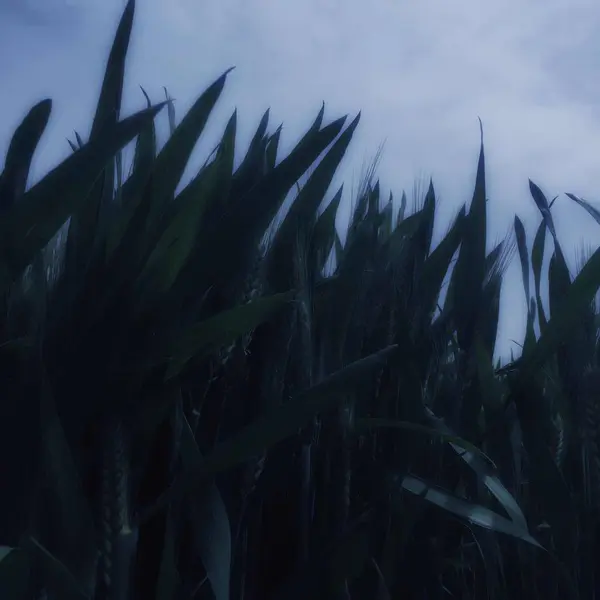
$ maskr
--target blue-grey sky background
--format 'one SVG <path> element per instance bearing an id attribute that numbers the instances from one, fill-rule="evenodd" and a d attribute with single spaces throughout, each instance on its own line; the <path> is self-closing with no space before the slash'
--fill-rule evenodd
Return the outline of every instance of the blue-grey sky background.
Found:
<path id="1" fill-rule="evenodd" d="M 124 95 L 124 115 L 144 107 L 141 84 L 155 102 L 163 99 L 163 85 L 175 100 L 179 119 L 203 90 L 230 66 L 235 66 L 187 175 L 200 165 L 215 144 L 235 106 L 238 110 L 238 153 L 244 150 L 264 110 L 271 107 L 271 132 L 283 121 L 282 150 L 287 152 L 309 126 L 325 100 L 327 120 L 362 111 L 361 122 L 335 183 L 347 182 L 341 225 L 348 216 L 350 191 L 382 143 L 386 143 L 377 172 L 385 195 L 391 190 L 398 199 L 405 189 L 410 199 L 415 182 L 433 178 L 440 203 L 435 241 L 443 233 L 462 202 L 470 202 L 479 148 L 479 117 L 483 120 L 488 185 L 490 242 L 501 239 L 511 227 L 515 213 L 524 221 L 530 246 L 540 218 L 528 191 L 528 177 L 538 183 L 549 199 L 560 193 L 553 210 L 559 237 L 572 267 L 583 243 L 596 249 L 600 226 L 563 194 L 570 191 L 594 203 L 600 202 L 600 49 L 597 33 L 600 25 L 600 4 L 593 0 L 506 0 L 502 1 L 380 0 L 138 0 Z M 13 131 L 30 107 L 45 96 L 54 99 L 51 121 L 37 153 L 33 181 L 70 154 L 66 139 L 76 130 L 87 138 L 108 52 L 126 0 L 0 0 L 0 152 L 3 157 Z M 505 357 L 523 338 L 526 304 L 516 254 L 504 283 L 498 351 Z"/>

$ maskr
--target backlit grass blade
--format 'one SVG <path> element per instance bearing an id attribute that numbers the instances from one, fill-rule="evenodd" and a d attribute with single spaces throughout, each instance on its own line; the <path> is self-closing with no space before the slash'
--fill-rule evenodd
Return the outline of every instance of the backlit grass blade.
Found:
<path id="1" fill-rule="evenodd" d="M 527 306 L 529 306 L 530 294 L 529 256 L 528 254 L 525 230 L 522 222 L 517 215 L 514 219 L 514 227 L 521 266 L 522 276 L 526 299 Z"/>
<path id="2" fill-rule="evenodd" d="M 522 528 L 519 524 L 506 518 L 483 506 L 472 503 L 453 495 L 438 487 L 427 483 L 416 477 L 408 475 L 402 480 L 401 485 L 403 489 L 417 496 L 423 496 L 425 501 L 429 502 L 473 524 L 495 532 L 505 534 L 528 543 L 538 548 L 544 549 L 529 533 L 527 529 Z"/>
<path id="3" fill-rule="evenodd" d="M 431 180 L 423 203 L 421 224 L 411 241 L 412 251 L 416 261 L 415 268 L 420 269 L 430 252 L 432 240 L 435 219 L 436 201 L 434 186 Z"/>
<path id="4" fill-rule="evenodd" d="M 100 135 L 68 158 L 23 195 L 19 203 L 0 219 L 0 242 L 2 249 L 3 259 L 0 269 L 0 289 L 4 289 L 32 261 L 35 254 L 45 247 L 71 214 L 86 197 L 97 178 L 102 172 L 107 162 L 145 126 L 151 121 L 163 106 L 160 105 L 140 112 L 120 122 L 114 127 L 108 128 Z"/>
<path id="5" fill-rule="evenodd" d="M 552 315 L 553 310 L 558 310 L 561 300 L 569 287 L 571 282 L 569 270 L 557 236 L 548 201 L 542 191 L 536 184 L 529 180 L 529 185 L 531 194 L 536 204 L 542 215 L 544 221 L 554 240 L 554 261 L 553 276 L 551 277 L 549 293 L 550 299 L 550 311 Z"/>
<path id="6" fill-rule="evenodd" d="M 8 148 L 3 171 L 0 177 L 0 212 L 11 208 L 25 190 L 33 156 L 48 122 L 51 110 L 51 100 L 47 99 L 35 105 L 29 112 L 15 131 Z"/>
<path id="7" fill-rule="evenodd" d="M 323 122 L 325 107 L 325 103 L 323 102 L 318 114 L 315 120 L 305 135 L 302 139 L 300 143 L 301 144 L 307 141 L 315 133 L 320 130 Z"/>
<path id="8" fill-rule="evenodd" d="M 227 75 L 233 69 L 229 69 L 218 78 L 197 100 L 182 120 L 168 140 L 156 158 L 152 174 L 152 188 L 149 193 L 152 204 L 148 219 L 148 225 L 153 226 L 154 222 L 159 216 L 163 203 L 173 199 L 177 186 L 188 163 L 191 154 L 204 129 L 210 115 L 219 98 L 224 87 Z"/>
<path id="9" fill-rule="evenodd" d="M 377 180 L 370 191 L 368 198 L 368 209 L 367 216 L 374 216 L 380 213 L 379 209 L 380 203 L 380 185 L 379 180 Z"/>
<path id="10" fill-rule="evenodd" d="M 254 135 L 252 138 L 245 156 L 237 170 L 234 177 L 233 188 L 233 194 L 240 188 L 238 187 L 241 183 L 243 185 L 248 178 L 257 174 L 252 172 L 262 168 L 262 162 L 265 157 L 264 155 L 266 143 L 265 137 L 268 125 L 269 117 L 269 109 L 264 114 Z"/>
<path id="11" fill-rule="evenodd" d="M 302 140 L 285 159 L 240 198 L 232 198 L 228 211 L 217 227 L 212 227 L 200 238 L 195 254 L 195 258 L 189 261 L 175 284 L 174 293 L 183 303 L 191 297 L 187 284 L 188 273 L 194 273 L 194 278 L 205 284 L 209 282 L 222 283 L 240 278 L 239 273 L 245 273 L 250 265 L 255 259 L 258 246 L 290 189 L 337 136 L 342 128 L 344 119 L 339 119 Z M 221 234 L 221 227 L 227 229 L 228 237 Z M 206 256 L 215 256 L 215 260 L 207 261 Z"/>
<path id="12" fill-rule="evenodd" d="M 114 200 L 114 187 L 115 165 L 113 160 L 107 162 L 101 177 L 96 181 L 86 200 L 79 205 L 71 218 L 66 250 L 66 263 L 69 274 L 74 280 L 80 280 L 91 259 L 93 249 L 100 241 L 99 225 L 106 217 L 106 212 Z M 108 59 L 98 102 L 90 133 L 90 139 L 93 139 L 107 128 L 116 125 L 120 116 L 126 57 L 132 29 L 135 7 L 135 0 L 129 0 L 119 23 Z"/>
<path id="13" fill-rule="evenodd" d="M 560 311 L 552 315 L 538 341 L 528 354 L 522 358 L 523 368 L 521 372 L 523 377 L 529 376 L 544 364 L 557 350 L 559 345 L 567 341 L 579 322 L 582 311 L 586 310 L 592 301 L 600 286 L 600 249 L 597 249 L 573 281 L 566 293 L 561 305 Z"/>
<path id="14" fill-rule="evenodd" d="M 297 432 L 317 414 L 335 407 L 356 385 L 382 366 L 398 349 L 394 345 L 352 363 L 330 375 L 309 389 L 298 394 L 282 406 L 260 417 L 230 439 L 218 445 L 204 461 L 202 465 L 178 479 L 169 490 L 141 515 L 140 523 L 144 522 L 182 492 L 202 483 L 205 479 L 238 465 Z"/>
<path id="15" fill-rule="evenodd" d="M 160 152 L 155 158 L 156 144 L 154 126 L 145 132 L 146 136 L 138 138 L 132 176 L 124 185 L 123 192 L 125 204 L 125 212 L 118 222 L 111 236 L 108 248 L 109 256 L 119 243 L 133 244 L 142 252 L 139 242 L 123 241 L 124 236 L 142 238 L 149 232 L 154 232 L 166 202 L 173 199 L 174 194 L 190 156 L 223 89 L 227 74 L 233 69 L 229 69 L 200 96 L 177 127 Z M 143 229 L 140 231 L 139 219 L 134 218 L 135 213 L 145 215 Z M 152 185 L 146 187 L 151 178 Z"/>
<path id="16" fill-rule="evenodd" d="M 130 175 L 121 188 L 121 209 L 107 234 L 106 251 L 106 258 L 109 259 L 121 241 L 143 198 L 152 173 L 157 151 L 156 129 L 153 121 L 140 131 L 136 141 Z"/>
<path id="17" fill-rule="evenodd" d="M 570 193 L 566 193 L 567 196 L 586 210 L 594 219 L 600 225 L 600 211 L 588 202 L 585 200 L 575 195 Z"/>
<path id="18" fill-rule="evenodd" d="M 287 160 L 294 154 L 301 155 L 307 152 L 314 145 L 319 133 L 323 135 L 325 131 L 330 132 L 337 129 L 336 133 L 332 136 L 327 145 L 338 135 L 342 128 L 346 118 L 339 119 L 333 123 L 331 123 L 321 131 L 324 115 L 325 105 L 324 102 L 314 122 L 301 139 L 290 154 L 286 159 Z M 275 164 L 280 140 L 281 125 L 274 134 L 270 137 L 267 148 L 266 163 L 267 171 L 271 171 L 275 168 Z M 288 190 L 292 187 L 316 159 L 318 155 L 312 159 L 309 165 L 305 167 L 292 184 L 288 185 Z"/>
<path id="19" fill-rule="evenodd" d="M 504 242 L 498 243 L 486 257 L 485 266 L 486 280 L 490 278 L 494 272 L 498 267 L 500 258 L 501 258 L 504 246 L 505 246 Z"/>
<path id="20" fill-rule="evenodd" d="M 335 231 L 334 247 L 336 263 L 338 264 L 341 262 L 344 252 L 344 246 L 341 241 L 339 234 Z"/>
<path id="21" fill-rule="evenodd" d="M 404 220 L 406 211 L 407 201 L 407 197 L 405 192 L 403 191 L 401 199 L 401 203 L 399 209 L 396 226 L 397 226 Z"/>
<path id="22" fill-rule="evenodd" d="M 473 340 L 476 323 L 474 316 L 478 313 L 485 273 L 487 219 L 486 212 L 487 208 L 485 174 L 485 161 L 483 139 L 483 132 L 481 132 L 481 142 L 474 193 L 468 215 L 466 219 L 461 247 L 455 269 L 454 308 L 459 343 L 464 351 L 468 351 Z"/>
<path id="23" fill-rule="evenodd" d="M 561 253 L 556 251 L 550 257 L 548 272 L 548 282 L 549 302 L 550 316 L 558 312 L 567 291 L 571 283 L 570 273 L 564 260 L 561 260 Z"/>
<path id="24" fill-rule="evenodd" d="M 135 0 L 128 0 L 118 26 L 108 59 L 100 94 L 90 134 L 90 138 L 97 136 L 106 128 L 112 126 L 118 122 L 120 113 L 125 70 L 125 62 L 130 40 L 135 10 Z"/>
<path id="25" fill-rule="evenodd" d="M 496 340 L 498 331 L 500 296 L 502 284 L 502 274 L 498 272 L 494 272 L 486 283 L 482 292 L 480 310 L 479 314 L 478 329 L 483 344 L 490 355 L 494 355 Z"/>
<path id="26" fill-rule="evenodd" d="M 382 214 L 383 221 L 380 230 L 380 238 L 382 242 L 386 242 L 391 234 L 392 230 L 393 204 L 392 205 L 391 194 L 390 199 L 383 209 Z"/>
<path id="27" fill-rule="evenodd" d="M 275 168 L 277 159 L 277 155 L 281 131 L 281 127 L 279 127 L 273 135 L 269 137 L 266 148 L 265 159 L 265 174 L 271 171 Z"/>
<path id="28" fill-rule="evenodd" d="M 313 234 L 311 240 L 311 254 L 313 258 L 316 271 L 320 276 L 333 247 L 335 234 L 336 233 L 335 226 L 336 218 L 343 192 L 343 185 L 341 185 L 331 201 L 322 214 L 318 217 L 314 227 Z"/>
<path id="29" fill-rule="evenodd" d="M 149 172 L 142 172 L 140 181 L 142 193 L 138 202 L 133 202 L 123 217 L 116 223 L 117 228 L 113 233 L 111 248 L 118 242 L 111 259 L 112 263 L 121 274 L 122 280 L 138 278 L 144 265 L 163 232 L 161 228 L 164 218 L 191 153 L 223 89 L 228 70 L 201 95 L 181 122 L 151 165 Z M 128 181 L 124 187 L 124 195 L 129 195 Z M 150 183 L 145 185 L 144 178 Z M 235 119 L 233 124 L 235 132 Z"/>
<path id="30" fill-rule="evenodd" d="M 420 292 L 420 304 L 427 315 L 432 315 L 435 309 L 440 291 L 444 280 L 449 270 L 452 259 L 456 252 L 461 242 L 464 227 L 466 210 L 463 205 L 448 233 L 427 258 L 423 266 L 421 275 L 418 283 Z"/>
<path id="31" fill-rule="evenodd" d="M 196 178 L 179 194 L 174 203 L 178 209 L 170 220 L 150 256 L 142 274 L 152 271 L 157 292 L 165 292 L 171 287 L 188 258 L 194 247 L 202 218 L 206 211 L 224 201 L 229 192 L 233 167 L 236 124 L 236 113 L 234 113 L 227 126 L 214 161 L 202 170 Z"/>
<path id="32" fill-rule="evenodd" d="M 289 267 L 295 242 L 295 232 L 305 230 L 316 216 L 316 212 L 324 197 L 351 140 L 360 119 L 360 113 L 339 137 L 314 170 L 306 183 L 290 208 L 283 222 L 277 231 L 269 254 L 273 257 L 270 267 L 270 277 L 275 290 L 280 291 L 288 288 L 292 283 L 289 277 Z"/>
<path id="33" fill-rule="evenodd" d="M 556 231 L 550 210 L 550 206 L 545 196 L 539 187 L 529 179 L 529 188 L 533 199 L 541 214 L 544 221 L 555 241 L 557 240 Z"/>
<path id="34" fill-rule="evenodd" d="M 555 250 L 551 260 L 552 266 L 552 275 L 549 282 L 550 286 L 549 290 L 550 302 L 550 314 L 558 310 L 563 297 L 571 283 L 570 273 L 561 247 L 559 243 L 551 213 L 549 204 L 545 196 L 538 186 L 530 180 L 529 185 L 531 194 L 542 215 L 544 221 L 553 238 Z"/>
<path id="35" fill-rule="evenodd" d="M 167 107 L 169 124 L 169 129 L 170 135 L 174 135 L 173 134 L 176 128 L 176 121 L 174 104 L 174 100 L 170 96 L 166 88 L 167 87 L 163 87 L 165 94 L 165 98 L 168 103 Z"/>
<path id="36" fill-rule="evenodd" d="M 522 274 L 523 284 L 525 293 L 527 308 L 527 321 L 524 348 L 528 348 L 535 341 L 534 320 L 535 316 L 534 305 L 530 293 L 530 268 L 525 229 L 522 222 L 517 215 L 514 219 L 514 226 Z"/>
<path id="37" fill-rule="evenodd" d="M 115 202 L 117 206 L 121 206 L 122 197 L 123 175 L 123 149 L 117 153 L 115 159 L 116 177 L 116 181 Z"/>
<path id="38" fill-rule="evenodd" d="M 544 310 L 541 298 L 541 274 L 545 244 L 546 225 L 543 219 L 537 230 L 532 249 L 531 260 L 534 279 L 534 285 L 535 297 L 537 308 L 540 331 L 544 330 L 547 321 Z"/>
<path id="39" fill-rule="evenodd" d="M 309 177 L 280 227 L 281 237 L 290 236 L 292 231 L 298 226 L 298 220 L 305 218 L 313 218 L 345 154 L 360 120 L 360 112 L 357 116 L 341 134 L 316 167 Z"/>
<path id="40" fill-rule="evenodd" d="M 131 167 L 132 171 L 125 185 L 126 195 L 128 196 L 133 195 L 129 188 L 142 188 L 147 180 L 157 154 L 157 144 L 155 122 L 153 121 L 146 129 L 142 130 L 136 140 L 133 161 Z M 147 103 L 150 99 L 146 97 Z"/>
<path id="41" fill-rule="evenodd" d="M 149 96 L 145 90 L 142 86 L 139 86 L 146 100 L 147 105 L 149 108 L 152 104 Z"/>
<path id="42" fill-rule="evenodd" d="M 216 162 L 210 165 L 189 184 L 179 195 L 175 202 L 178 209 L 166 226 L 164 231 L 151 253 L 145 266 L 139 277 L 141 286 L 150 285 L 151 289 L 144 287 L 145 293 L 150 295 L 161 294 L 168 291 L 180 272 L 193 249 L 199 229 L 202 218 L 215 193 L 215 184 L 217 180 L 219 164 Z M 153 281 L 149 283 L 144 279 L 149 278 Z"/>

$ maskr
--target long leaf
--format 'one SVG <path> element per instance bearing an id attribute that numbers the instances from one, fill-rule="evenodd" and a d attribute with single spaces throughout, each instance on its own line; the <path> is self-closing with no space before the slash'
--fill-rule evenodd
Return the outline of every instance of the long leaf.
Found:
<path id="1" fill-rule="evenodd" d="M 52 103 L 50 99 L 45 99 L 34 106 L 25 117 L 14 133 L 9 146 L 5 161 L 4 169 L 0 177 L 0 213 L 10 209 L 21 195 L 25 192 L 26 185 L 34 152 L 47 125 L 50 116 Z"/>
<path id="2" fill-rule="evenodd" d="M 393 345 L 353 363 L 330 375 L 309 389 L 300 393 L 286 404 L 257 419 L 232 438 L 218 445 L 198 468 L 183 476 L 147 510 L 141 515 L 140 523 L 144 522 L 167 504 L 175 497 L 216 474 L 242 463 L 298 431 L 304 426 L 317 414 L 332 408 L 342 400 L 345 394 L 351 391 L 355 385 L 382 367 L 397 350 L 397 346 Z"/>
<path id="3" fill-rule="evenodd" d="M 83 201 L 108 161 L 114 159 L 115 154 L 147 125 L 162 108 L 163 104 L 141 111 L 105 131 L 68 158 L 23 195 L 19 203 L 0 219 L 0 242 L 4 259 L 0 263 L 0 290 L 4 290 L 9 283 L 20 274 L 27 265 L 31 263 L 35 254 L 45 247 L 58 230 L 65 222 L 79 203 Z"/>

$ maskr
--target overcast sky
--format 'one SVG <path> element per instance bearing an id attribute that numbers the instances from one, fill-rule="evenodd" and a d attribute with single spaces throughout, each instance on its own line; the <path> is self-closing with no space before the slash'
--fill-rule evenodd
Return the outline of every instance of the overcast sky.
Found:
<path id="1" fill-rule="evenodd" d="M 283 121 L 282 149 L 287 152 L 315 118 L 322 101 L 326 101 L 326 121 L 362 110 L 361 122 L 338 177 L 348 193 L 383 141 L 385 145 L 378 172 L 385 196 L 391 189 L 398 198 L 404 188 L 410 197 L 415 181 L 433 177 L 440 204 L 436 241 L 462 203 L 470 201 L 479 147 L 478 115 L 484 121 L 491 243 L 504 237 L 517 213 L 524 221 L 530 246 L 540 218 L 528 191 L 528 177 L 540 186 L 549 199 L 560 193 L 553 212 L 560 239 L 571 263 L 584 242 L 596 249 L 600 227 L 563 194 L 571 191 L 600 206 L 600 44 L 598 40 L 600 5 L 594 0 L 511 0 L 482 2 L 478 0 L 342 0 L 138 0 L 126 79 L 124 114 L 145 107 L 138 85 L 143 85 L 153 101 L 163 100 L 162 85 L 174 96 L 179 119 L 203 90 L 230 66 L 235 66 L 190 169 L 197 168 L 214 145 L 234 107 L 238 108 L 239 152 L 244 150 L 264 110 L 271 106 L 271 131 Z M 50 125 L 37 154 L 34 173 L 35 180 L 70 153 L 65 138 L 75 130 L 87 137 L 109 49 L 126 0 L 0 0 L 0 153 L 4 155 L 12 132 L 29 108 L 45 96 L 54 100 Z M 506 275 L 502 300 L 499 349 L 503 357 L 523 339 L 525 303 L 517 257 Z"/>

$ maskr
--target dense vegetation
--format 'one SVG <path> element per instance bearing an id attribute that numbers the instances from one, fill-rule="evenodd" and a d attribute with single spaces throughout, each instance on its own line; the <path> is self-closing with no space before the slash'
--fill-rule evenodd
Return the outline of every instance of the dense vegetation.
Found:
<path id="1" fill-rule="evenodd" d="M 178 125 L 171 98 L 120 121 L 119 116 L 126 55 L 134 14 L 134 0 L 129 0 L 118 29 L 88 141 L 78 138 L 71 156 L 36 184 L 26 188 L 31 159 L 51 113 L 48 99 L 32 108 L 12 138 L 0 180 L 0 384 L 1 396 L 0 595 L 3 599 L 209 599 L 224 600 L 492 598 L 589 599 L 600 593 L 596 562 L 600 554 L 600 364 L 595 296 L 600 284 L 600 251 L 572 278 L 555 233 L 549 204 L 539 187 L 530 182 L 531 194 L 543 217 L 529 252 L 522 222 L 515 216 L 514 228 L 529 312 L 523 355 L 504 368 L 493 364 L 502 277 L 510 252 L 507 240 L 487 251 L 484 149 L 482 142 L 472 202 L 460 210 L 444 238 L 432 249 L 436 202 L 433 184 L 414 213 L 407 216 L 405 195 L 396 218 L 370 171 L 356 198 L 344 245 L 334 227 L 343 189 L 323 207 L 333 177 L 360 119 L 345 126 L 345 117 L 323 126 L 324 108 L 288 157 L 278 157 L 279 129 L 270 134 L 266 112 L 239 167 L 234 169 L 236 117 L 234 112 L 213 155 L 178 195 L 174 195 L 191 153 L 224 86 L 227 72 L 205 91 Z M 553 245 L 548 275 L 549 309 L 542 307 L 542 264 L 548 231 Z M 153 120 L 166 107 L 171 135 L 158 153 Z M 127 177 L 122 149 L 134 139 L 136 151 Z M 282 222 L 273 222 L 288 194 L 296 194 Z M 600 214 L 582 199 L 568 195 L 600 222 Z"/>

